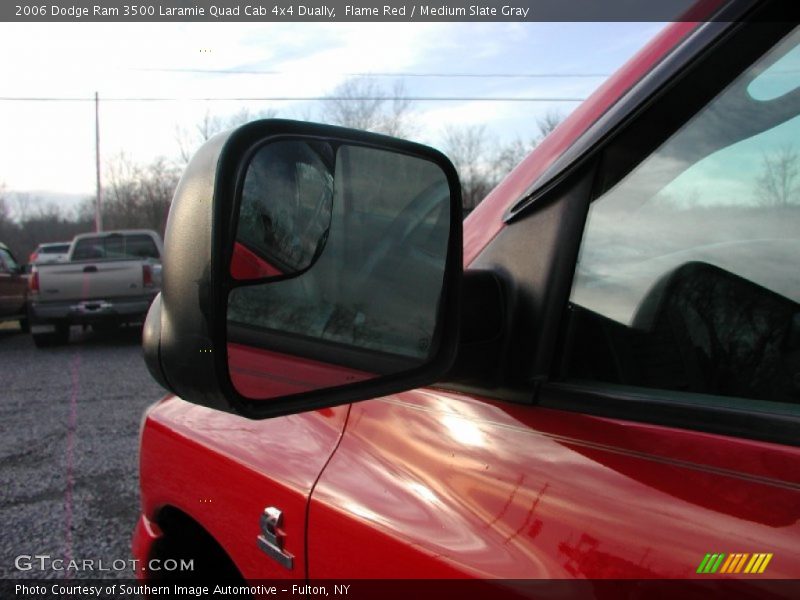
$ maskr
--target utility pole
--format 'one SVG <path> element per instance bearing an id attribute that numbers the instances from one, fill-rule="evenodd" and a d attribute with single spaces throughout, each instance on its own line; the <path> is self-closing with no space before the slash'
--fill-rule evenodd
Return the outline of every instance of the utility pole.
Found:
<path id="1" fill-rule="evenodd" d="M 97 233 L 103 230 L 102 219 L 102 196 L 101 173 L 100 148 L 99 110 L 99 94 L 95 91 L 95 106 L 96 150 L 96 195 L 95 218 L 95 229 Z"/>

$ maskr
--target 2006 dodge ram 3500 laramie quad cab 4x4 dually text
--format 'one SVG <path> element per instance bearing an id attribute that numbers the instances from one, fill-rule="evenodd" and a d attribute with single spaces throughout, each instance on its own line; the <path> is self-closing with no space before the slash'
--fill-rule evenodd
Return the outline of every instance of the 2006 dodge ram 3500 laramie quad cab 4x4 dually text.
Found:
<path id="1" fill-rule="evenodd" d="M 172 394 L 149 409 L 142 424 L 140 467 L 142 510 L 132 544 L 137 559 L 193 558 L 196 578 L 324 578 L 639 579 L 732 577 L 747 587 L 800 576 L 800 203 L 776 195 L 769 171 L 800 133 L 800 30 L 782 18 L 782 2 L 724 2 L 722 17 L 669 25 L 536 148 L 462 223 L 457 173 L 442 154 L 417 144 L 342 128 L 281 120 L 257 121 L 209 140 L 188 165 L 171 207 L 165 240 L 164 285 L 145 323 L 143 346 L 150 372 Z M 138 575 L 149 580 L 166 574 L 145 569 Z"/>

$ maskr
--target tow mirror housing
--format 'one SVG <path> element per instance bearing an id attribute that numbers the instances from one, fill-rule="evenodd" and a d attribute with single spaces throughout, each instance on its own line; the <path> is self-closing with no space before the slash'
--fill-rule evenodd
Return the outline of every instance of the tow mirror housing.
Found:
<path id="1" fill-rule="evenodd" d="M 145 358 L 151 373 L 161 384 L 188 401 L 254 418 L 277 416 L 379 396 L 432 383 L 449 369 L 457 349 L 460 284 L 462 271 L 461 198 L 456 171 L 447 158 L 431 148 L 398 139 L 338 127 L 281 120 L 256 121 L 210 139 L 195 155 L 179 183 L 170 211 L 165 238 L 162 291 L 148 315 L 143 338 Z"/>

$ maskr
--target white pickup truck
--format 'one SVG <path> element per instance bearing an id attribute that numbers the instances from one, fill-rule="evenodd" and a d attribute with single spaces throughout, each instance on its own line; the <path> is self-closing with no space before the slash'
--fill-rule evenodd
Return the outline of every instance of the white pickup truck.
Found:
<path id="1" fill-rule="evenodd" d="M 67 262 L 35 265 L 31 271 L 28 304 L 29 319 L 34 343 L 38 347 L 67 343 L 72 324 L 90 325 L 96 330 L 109 330 L 125 323 L 142 322 L 153 299 L 160 289 L 163 245 L 160 237 L 156 232 L 148 230 L 122 230 L 77 235 L 71 243 Z"/>

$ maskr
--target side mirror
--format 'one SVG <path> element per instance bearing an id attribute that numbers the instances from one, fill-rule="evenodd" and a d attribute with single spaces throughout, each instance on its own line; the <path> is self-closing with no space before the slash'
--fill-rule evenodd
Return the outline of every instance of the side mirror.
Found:
<path id="1" fill-rule="evenodd" d="M 462 272 L 460 188 L 454 167 L 440 152 L 418 144 L 344 128 L 280 120 L 257 121 L 209 140 L 191 161 L 177 189 L 167 224 L 161 297 L 152 305 L 145 327 L 143 343 L 147 365 L 160 383 L 188 401 L 254 418 L 282 415 L 389 394 L 434 382 L 450 368 L 457 350 L 460 281 Z"/>

